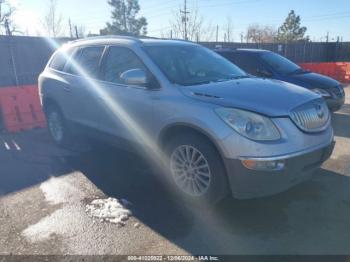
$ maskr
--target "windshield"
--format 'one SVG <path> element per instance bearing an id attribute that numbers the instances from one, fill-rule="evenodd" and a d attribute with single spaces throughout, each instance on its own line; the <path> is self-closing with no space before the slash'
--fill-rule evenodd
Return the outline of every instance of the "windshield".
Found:
<path id="1" fill-rule="evenodd" d="M 261 55 L 262 60 L 266 62 L 269 65 L 276 71 L 281 74 L 291 74 L 300 71 L 301 69 L 299 66 L 282 56 L 272 52 L 266 52 Z"/>
<path id="2" fill-rule="evenodd" d="M 205 84 L 205 83 L 225 81 L 232 79 L 239 78 L 248 77 L 246 73 L 236 66 L 224 58 L 209 49 L 202 47 L 193 45 L 172 45 L 167 46 L 161 45 L 163 46 L 146 46 L 145 49 L 149 56 L 162 71 L 170 81 L 176 84 L 188 86 L 193 85 Z"/>

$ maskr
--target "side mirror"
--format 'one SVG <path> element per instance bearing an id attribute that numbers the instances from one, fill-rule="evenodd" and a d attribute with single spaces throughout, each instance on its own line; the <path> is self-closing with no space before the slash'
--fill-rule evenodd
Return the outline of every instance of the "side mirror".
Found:
<path id="1" fill-rule="evenodd" d="M 263 69 L 257 69 L 256 72 L 259 77 L 269 78 L 272 77 L 272 73 L 267 70 Z"/>
<path id="2" fill-rule="evenodd" d="M 127 85 L 133 85 L 142 86 L 146 86 L 148 83 L 148 81 L 146 73 L 141 69 L 133 69 L 124 72 L 120 75 L 120 79 Z"/>

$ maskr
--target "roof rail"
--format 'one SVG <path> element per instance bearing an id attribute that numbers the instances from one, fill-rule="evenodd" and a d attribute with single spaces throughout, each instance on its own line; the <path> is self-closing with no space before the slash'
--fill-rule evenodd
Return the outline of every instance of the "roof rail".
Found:
<path id="1" fill-rule="evenodd" d="M 180 41 L 184 42 L 195 43 L 193 41 L 189 40 L 174 38 L 160 38 L 158 39 L 165 40 L 169 40 Z"/>
<path id="2" fill-rule="evenodd" d="M 130 36 L 114 35 L 107 35 L 103 36 L 100 36 L 88 37 L 74 40 L 69 43 L 76 43 L 82 41 L 91 40 L 108 39 L 122 39 L 131 40 L 139 42 L 141 42 L 141 40 L 139 38 Z"/>
<path id="3" fill-rule="evenodd" d="M 150 39 L 169 40 L 180 41 L 189 43 L 193 43 L 193 41 L 181 39 L 171 38 L 165 38 L 151 37 L 145 36 L 135 37 L 131 36 L 115 35 L 107 35 L 103 36 L 96 36 L 83 38 L 74 40 L 69 42 L 70 43 L 77 43 L 90 40 L 109 39 L 124 39 L 134 41 L 140 43 L 142 43 L 142 39 Z"/>
<path id="4" fill-rule="evenodd" d="M 214 50 L 219 51 L 233 51 L 237 50 L 237 48 L 225 47 L 224 47 L 220 45 L 216 45 L 214 48 Z"/>

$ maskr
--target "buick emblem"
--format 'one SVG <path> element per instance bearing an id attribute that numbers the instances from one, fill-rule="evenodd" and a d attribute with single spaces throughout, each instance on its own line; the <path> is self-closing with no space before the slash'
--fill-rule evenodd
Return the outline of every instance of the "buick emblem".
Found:
<path id="1" fill-rule="evenodd" d="M 315 104 L 315 108 L 318 116 L 320 119 L 324 118 L 325 114 L 324 110 L 322 106 L 323 105 L 317 104 Z"/>

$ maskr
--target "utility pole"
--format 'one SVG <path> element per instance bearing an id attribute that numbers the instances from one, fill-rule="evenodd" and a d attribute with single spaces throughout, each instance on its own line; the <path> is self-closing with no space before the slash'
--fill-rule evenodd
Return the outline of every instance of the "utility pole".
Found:
<path id="1" fill-rule="evenodd" d="M 216 30 L 216 42 L 218 42 L 219 32 L 219 25 L 217 25 Z"/>
<path id="2" fill-rule="evenodd" d="M 244 36 L 242 31 L 240 35 L 241 39 L 241 43 L 243 43 L 243 38 Z"/>
<path id="3" fill-rule="evenodd" d="M 4 2 L 4 0 L 0 0 L 0 21 L 2 17 L 2 5 Z"/>
<path id="4" fill-rule="evenodd" d="M 2 18 L 2 5 L 4 2 L 4 0 L 0 0 L 0 22 Z M 0 29 L 1 30 L 1 27 Z M 1 32 L 2 31 L 0 31 L 0 32 Z"/>
<path id="5" fill-rule="evenodd" d="M 6 35 L 11 36 L 12 34 L 12 32 L 11 32 L 8 19 L 6 17 L 4 24 L 6 32 Z"/>
<path id="6" fill-rule="evenodd" d="M 127 26 L 126 13 L 126 8 L 125 1 L 123 0 L 122 4 L 123 8 L 123 18 L 124 28 L 125 32 L 128 32 Z"/>
<path id="7" fill-rule="evenodd" d="M 70 38 L 73 38 L 73 34 L 72 27 L 71 19 L 69 17 L 69 24 L 70 34 Z"/>
<path id="8" fill-rule="evenodd" d="M 79 39 L 79 37 L 78 28 L 76 24 L 75 26 L 75 30 L 76 38 Z"/>
<path id="9" fill-rule="evenodd" d="M 327 44 L 329 41 L 329 32 L 327 32 L 326 39 Z"/>
<path id="10" fill-rule="evenodd" d="M 5 0 L 0 0 L 0 19 L 1 21 L 2 13 L 2 5 L 4 1 Z"/>
<path id="11" fill-rule="evenodd" d="M 184 36 L 185 40 L 188 40 L 187 24 L 188 22 L 188 14 L 190 13 L 187 9 L 187 0 L 184 0 L 184 10 L 180 10 L 180 12 L 182 15 L 182 21 L 184 25 Z"/>

